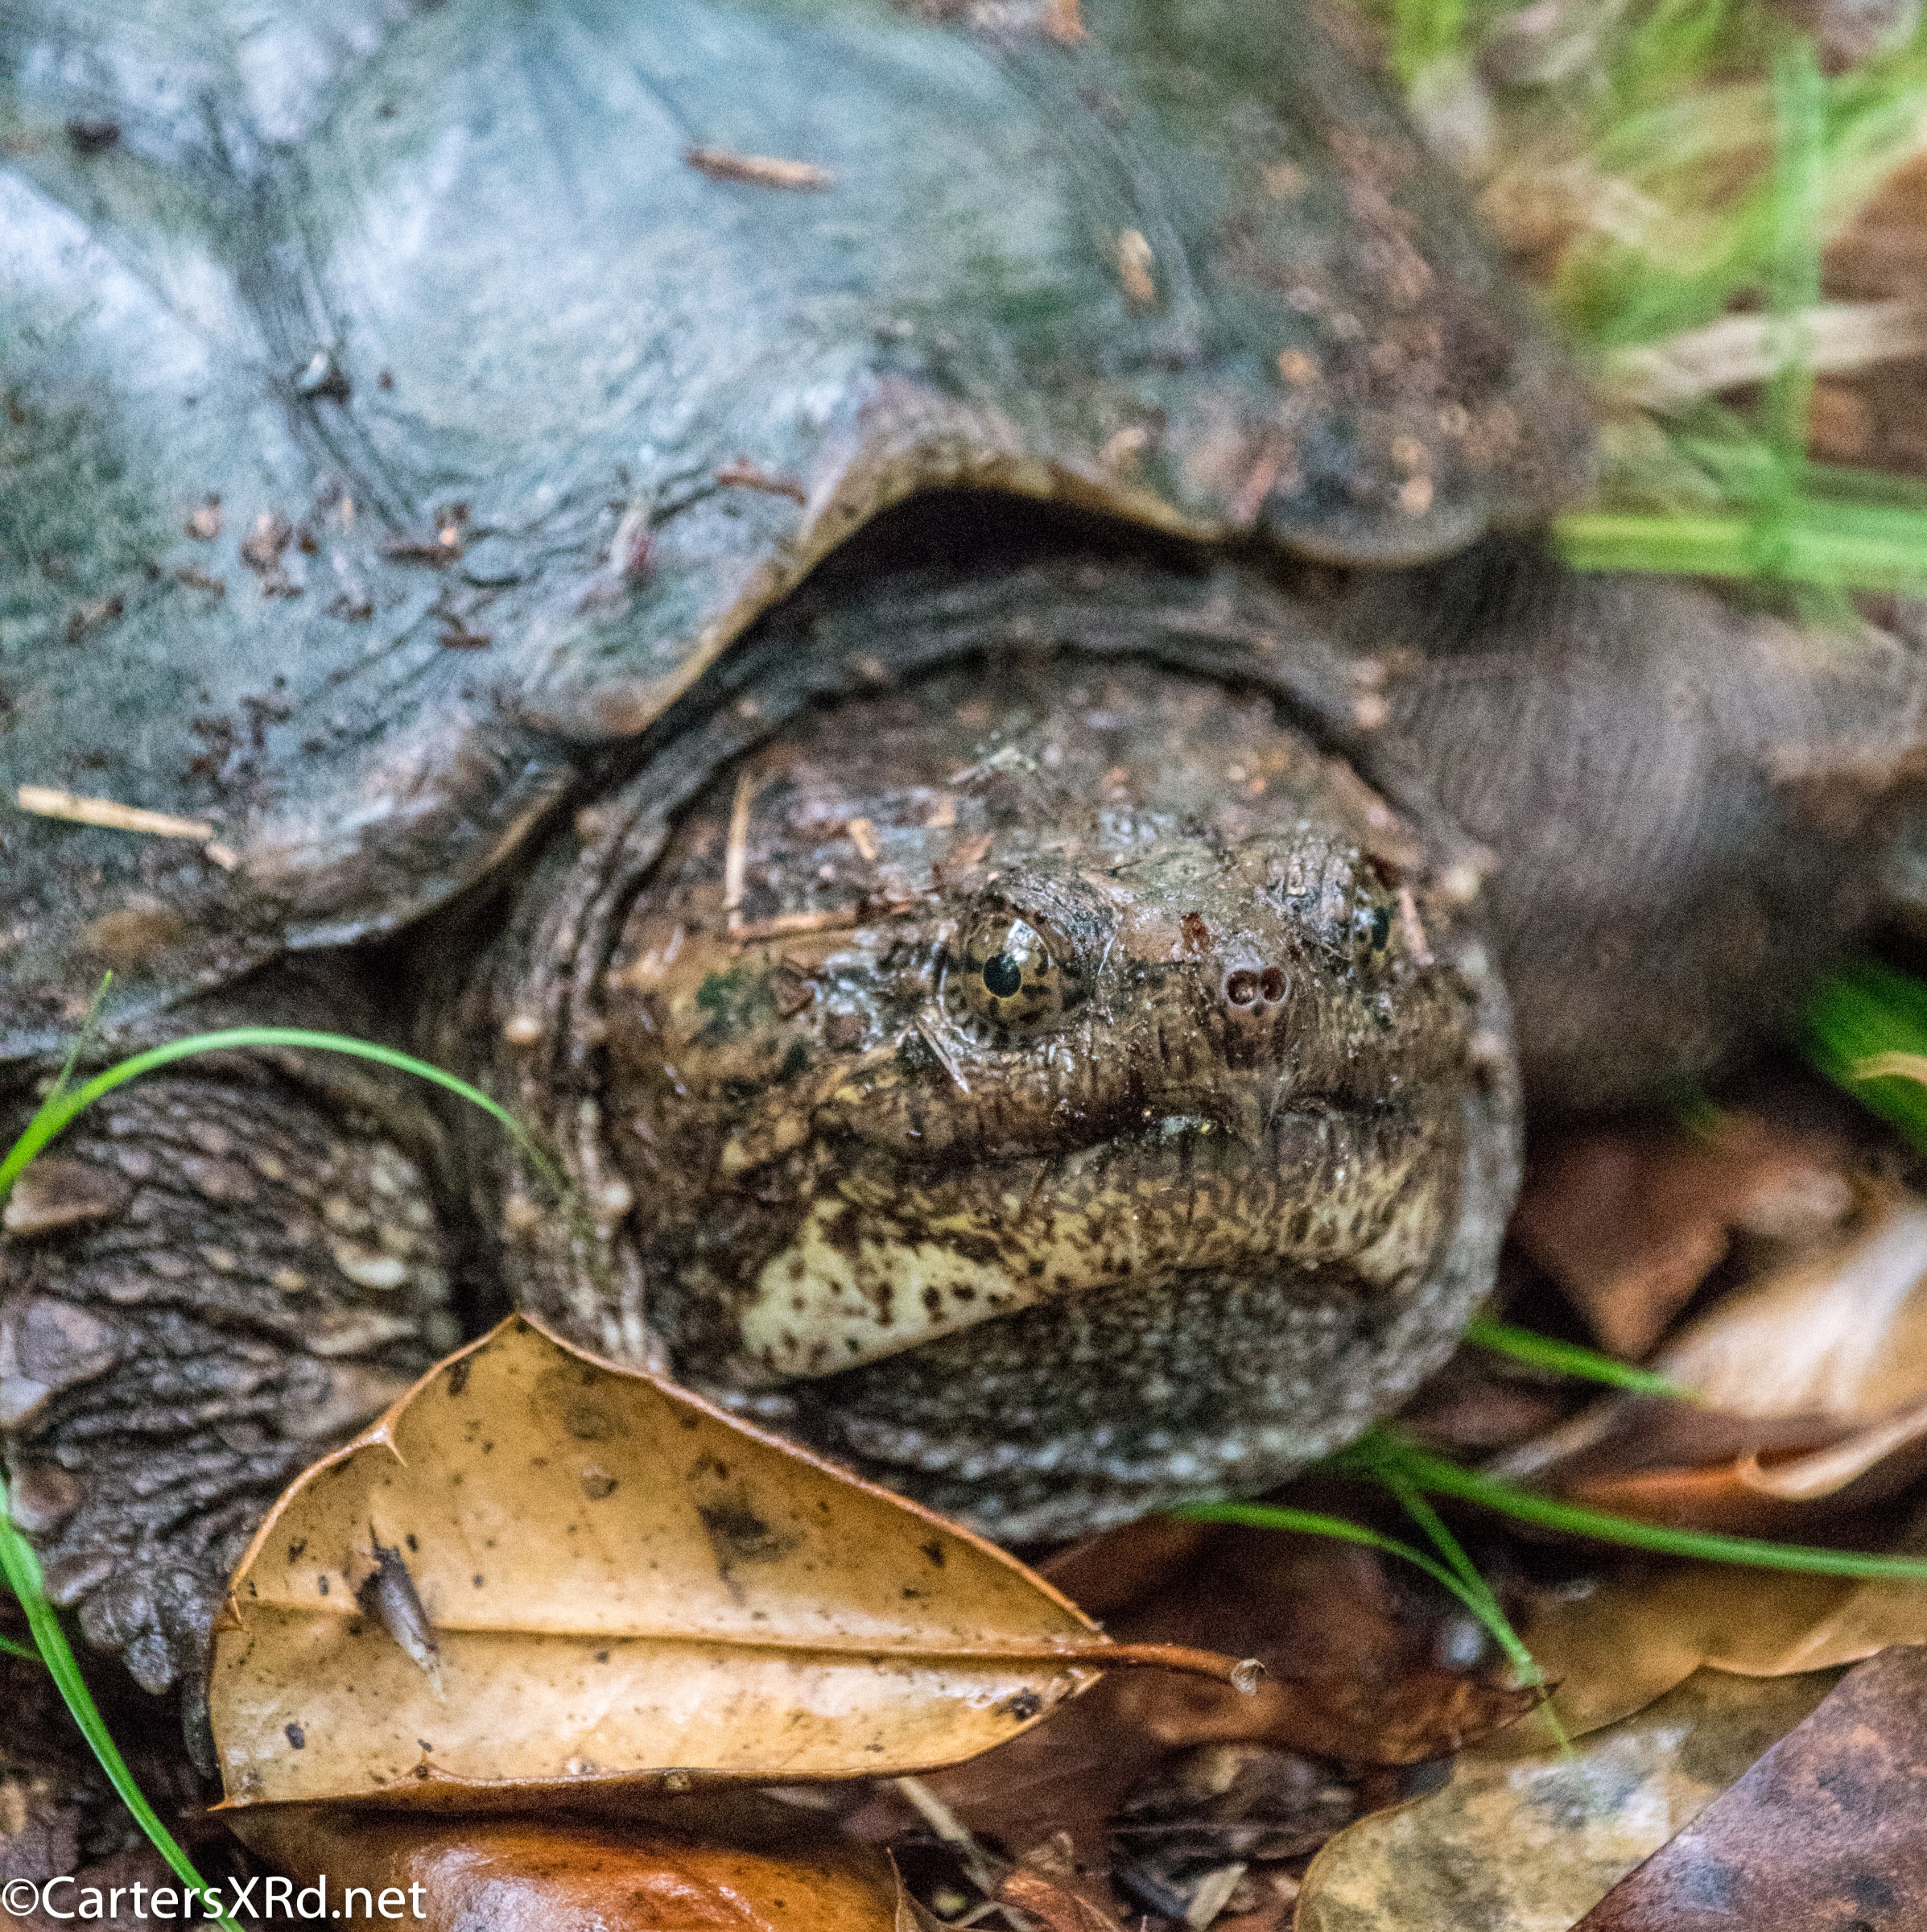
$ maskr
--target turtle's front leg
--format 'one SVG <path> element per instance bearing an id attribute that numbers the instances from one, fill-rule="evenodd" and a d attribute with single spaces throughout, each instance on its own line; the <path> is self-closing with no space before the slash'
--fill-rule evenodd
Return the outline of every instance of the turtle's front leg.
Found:
<path id="1" fill-rule="evenodd" d="M 292 1475 L 369 1422 L 456 1340 L 447 1270 L 452 1248 L 427 1179 L 435 1131 L 428 1115 L 386 1083 L 230 1054 L 127 1085 L 85 1114 L 24 1176 L 6 1207 L 0 1252 L 0 1413 L 14 1520 L 35 1538 L 54 1601 L 78 1607 L 81 1629 L 94 1645 L 120 1651 L 137 1681 L 152 1691 L 199 1672 L 225 1580 L 267 1508 Z"/>

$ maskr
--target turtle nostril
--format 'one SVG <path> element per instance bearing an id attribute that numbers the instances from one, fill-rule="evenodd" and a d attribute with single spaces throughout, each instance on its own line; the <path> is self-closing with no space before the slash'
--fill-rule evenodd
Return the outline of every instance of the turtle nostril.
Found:
<path id="1" fill-rule="evenodd" d="M 1229 972 L 1224 979 L 1223 990 L 1225 1000 L 1233 1006 L 1243 1007 L 1250 1005 L 1259 996 L 1259 975 L 1247 969 L 1240 968 Z"/>
<path id="2" fill-rule="evenodd" d="M 1259 976 L 1259 991 L 1263 1000 L 1269 1004 L 1277 1004 L 1283 1000 L 1288 989 L 1289 983 L 1287 976 L 1281 968 L 1273 966 L 1265 968 Z"/>

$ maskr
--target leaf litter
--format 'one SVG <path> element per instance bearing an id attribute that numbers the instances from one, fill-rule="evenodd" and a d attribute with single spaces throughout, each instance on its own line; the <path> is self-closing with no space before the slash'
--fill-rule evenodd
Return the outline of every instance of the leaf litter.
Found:
<path id="1" fill-rule="evenodd" d="M 1908 1927 L 1927 1921 L 1927 1820 L 1918 1800 L 1927 1765 L 1927 1653 L 1917 1648 L 1892 1649 L 1849 1672 L 1809 1717 L 1775 1744 L 1670 1842 L 1616 1885 L 1580 1922 L 1580 1932 L 1722 1932 L 1734 1926 L 1772 1927 L 1773 1932 L 1847 1932 L 1858 1926 Z"/>
<path id="2" fill-rule="evenodd" d="M 1409 1805 L 1373 1814 L 1334 1838 L 1312 1862 L 1298 1903 L 1297 1932 L 1566 1932 L 1623 1877 L 1685 1827 L 1774 1743 L 1814 1711 L 1835 1680 L 1829 1672 L 1756 1681 L 1703 1670 L 1640 1712 L 1578 1742 L 1568 1755 L 1548 1749 L 1531 1758 L 1486 1757 L 1474 1746 L 1445 1787 Z"/>
<path id="3" fill-rule="evenodd" d="M 1907 1860 L 1917 1853 L 1903 1773 L 1921 1755 L 1922 1699 L 1907 1691 L 1884 1707 L 1851 1689 L 1861 1674 L 1912 1670 L 1927 1638 L 1927 1588 L 1917 1583 L 1778 1573 L 1554 1545 L 1541 1550 L 1538 1583 L 1515 1575 L 1512 1599 L 1521 1634 L 1556 1689 L 1547 1714 L 1574 1742 L 1562 1757 L 1545 1718 L 1533 1716 L 1469 1744 L 1444 1790 L 1364 1818 L 1332 1839 L 1307 1872 L 1296 1923 L 1306 1932 L 1426 1928 L 1668 1932 L 1733 1922 L 1796 1927 L 1898 1922 L 1867 1905 L 1913 1901 Z M 1709 1487 L 1751 1499 L 1747 1514 L 1727 1507 L 1714 1525 L 1785 1536 L 1793 1525 L 1913 1555 L 1927 1549 L 1927 1517 L 1898 1535 L 1889 1516 L 1867 1511 L 1913 1483 L 1927 1355 L 1927 1212 L 1886 1164 L 1802 1120 L 1791 1161 L 1780 1108 L 1760 1118 L 1728 1117 L 1721 1158 L 1711 1161 L 1677 1129 L 1584 1129 L 1557 1149 L 1571 1224 L 1535 1230 L 1541 1261 L 1584 1253 L 1588 1217 L 1605 1261 L 1652 1263 L 1619 1269 L 1620 1311 L 1648 1324 L 1644 1360 L 1697 1400 L 1615 1396 L 1509 1446 L 1486 1470 L 1533 1478 L 1545 1492 L 1665 1523 L 1703 1523 Z M 1625 1240 L 1573 1176 L 1605 1146 L 1608 1179 L 1640 1166 L 1663 1207 Z M 1471 1388 L 1473 1421 L 1496 1412 L 1476 1393 L 1483 1370 L 1462 1356 L 1454 1373 Z M 1668 1188 L 1665 1150 L 1711 1186 Z M 1690 1300 L 1699 1312 L 1654 1353 L 1665 1319 Z M 1469 1411 L 1464 1393 L 1421 1404 L 1449 1422 Z M 1864 1779 L 1844 1740 L 1854 1724 L 1868 1744 Z M 1807 1715 L 1850 1665 L 1835 1700 Z M 1702 1258 L 1696 1274 L 1678 1260 L 1695 1243 Z"/>
<path id="4" fill-rule="evenodd" d="M 1927 1201 L 1887 1180 L 1853 1174 L 1854 1210 L 1838 1229 L 1804 1245 L 1777 1244 L 1778 1264 L 1736 1286 L 1677 1334 L 1650 1362 L 1689 1402 L 1617 1397 L 1599 1402 L 1571 1421 L 1512 1449 L 1488 1473 L 1533 1479 L 1539 1486 L 1574 1501 L 1645 1520 L 1730 1533 L 1785 1536 L 1826 1524 L 1897 1492 L 1927 1470 Z"/>
<path id="5" fill-rule="evenodd" d="M 1488 1779 L 1475 1814 L 1509 1843 L 1507 1802 L 1541 1802 L 1478 1767 L 1556 1759 L 1541 1725 L 1515 1722 L 1537 1699 L 1512 1683 L 1455 1605 L 1427 1601 L 1423 1585 L 1396 1579 L 1376 1553 L 1277 1533 L 1157 1520 L 1095 1539 L 1054 1559 L 1050 1579 L 1104 1615 L 1114 1636 L 1144 1643 L 1248 1649 L 1269 1666 L 1256 1696 L 1232 1695 L 1216 1685 L 1135 1675 L 1110 1679 L 1042 1728 L 1009 1724 L 1003 1747 L 922 1781 L 982 1856 L 976 1879 L 918 1880 L 955 1918 L 1008 1907 L 1033 1925 L 1108 1927 L 1124 1912 L 1266 1932 L 1288 1924 L 1303 1857 L 1350 1818 L 1400 1798 L 1408 1765 L 1438 1760 L 1469 1744 L 1457 1781 Z M 1705 1666 L 1772 1666 L 1775 1682 L 1874 1649 L 1911 1615 L 1909 1587 L 1722 1571 L 1719 1587 L 1697 1578 L 1702 1567 L 1644 1560 L 1643 1587 L 1620 1563 L 1587 1593 L 1531 1592 L 1528 1638 L 1552 1674 L 1580 1680 L 1560 1695 L 1576 1735 L 1595 1734 L 1680 1689 L 1733 1675 Z M 379 1603 L 390 1551 L 415 1596 L 429 1641 L 453 1648 L 435 1583 L 394 1522 L 365 1508 L 336 1524 L 347 1533 L 336 1592 L 370 1630 L 380 1624 L 390 1662 L 427 1682 L 423 1660 L 406 1661 L 410 1617 Z M 712 1607 L 736 1601 L 745 1554 L 782 1538 L 779 1513 L 751 1503 L 717 1549 L 716 1512 L 695 1511 Z M 862 1835 L 906 1847 L 918 1827 L 876 1795 L 849 1820 Z M 1595 1897 L 1653 1846 L 1609 1836 L 1609 1851 L 1585 1866 Z M 1625 1788 L 1665 1837 L 1688 1813 L 1650 1781 Z M 427 1773 L 407 1772 L 417 1797 L 448 1788 L 439 1737 L 425 1728 Z M 1607 1656 L 1638 1662 L 1580 1708 L 1573 1693 Z M 594 1760 L 546 1787 L 541 1802 L 607 1776 Z M 470 1468 L 502 1453 L 500 1439 L 469 1432 Z M 1595 1624 L 1574 1621 L 1562 1650 L 1560 1613 L 1594 1608 Z M 1831 1648 L 1809 1641 L 1830 1616 L 1836 1622 Z M 1768 1740 L 1743 1711 L 1734 1721 L 1758 1745 Z M 1654 1614 L 1630 1633 L 1624 1618 L 1644 1604 Z M 588 1489 L 622 1475 L 597 1461 Z M 1835 1613 L 1862 1604 L 1861 1629 Z M 1755 1709 L 1787 1710 L 1768 1692 Z M 1356 1492 L 1335 1500 L 1356 1513 Z M 1750 1635 L 1750 1651 L 1722 1631 Z M 1608 1626 L 1616 1591 L 1622 1622 Z"/>

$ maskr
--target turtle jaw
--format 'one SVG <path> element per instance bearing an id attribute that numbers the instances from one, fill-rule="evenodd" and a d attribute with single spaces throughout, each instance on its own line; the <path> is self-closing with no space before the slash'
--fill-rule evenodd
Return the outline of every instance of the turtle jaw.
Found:
<path id="1" fill-rule="evenodd" d="M 817 1182 L 784 1240 L 737 1286 L 727 1332 L 710 1331 L 728 1359 L 684 1365 L 744 1386 L 831 1375 L 1045 1302 L 1211 1275 L 1231 1282 L 1285 1272 L 1321 1274 L 1327 1293 L 1364 1307 L 1397 1302 L 1427 1275 L 1453 1222 L 1461 1150 L 1449 1114 L 1344 1115 L 1312 1109 L 1278 1114 L 1253 1142 L 1196 1116 L 1159 1113 L 1140 1132 L 1064 1154 L 972 1163 L 903 1162 L 881 1147 L 844 1148 L 816 1164 Z"/>

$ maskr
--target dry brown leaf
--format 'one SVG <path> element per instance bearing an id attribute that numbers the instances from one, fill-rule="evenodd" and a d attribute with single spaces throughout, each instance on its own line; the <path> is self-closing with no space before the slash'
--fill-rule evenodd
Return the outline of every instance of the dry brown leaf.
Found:
<path id="1" fill-rule="evenodd" d="M 1104 1700 L 1122 1724 L 1141 1731 L 1166 1748 L 1252 1740 L 1357 1763 L 1404 1765 L 1435 1757 L 1516 1719 L 1535 1703 L 1537 1694 L 1509 1686 L 1495 1656 L 1483 1658 L 1487 1667 L 1452 1667 L 1445 1623 L 1459 1619 L 1455 1606 L 1429 1616 L 1418 1610 L 1378 1554 L 1322 1538 L 1219 1525 L 1158 1591 L 1106 1618 L 1112 1633 L 1141 1641 L 1232 1646 L 1263 1662 L 1265 1673 L 1252 1696 L 1240 1697 L 1208 1681 L 1144 1677 L 1117 1682 Z"/>
<path id="2" fill-rule="evenodd" d="M 1643 1711 L 1578 1742 L 1569 1756 L 1548 1747 L 1533 1759 L 1489 1759 L 1476 1747 L 1459 1761 L 1450 1785 L 1409 1804 L 1365 1817 L 1331 1840 L 1312 1862 L 1298 1903 L 1297 1932 L 1554 1932 L 1574 1924 L 1628 1872 L 1673 1836 L 1819 1703 L 1837 1677 L 1830 1671 L 1761 1682 L 1702 1670 Z"/>
<path id="3" fill-rule="evenodd" d="M 532 1789 L 645 1778 L 672 1790 L 704 1774 L 767 1781 L 902 1773 L 956 1761 L 1006 1740 L 1133 1653 L 1100 1636 L 1075 1606 L 1011 1557 L 952 1524 L 737 1419 L 665 1380 L 599 1361 L 516 1316 L 432 1372 L 373 1429 L 303 1475 L 277 1503 L 237 1570 L 215 1650 L 209 1709 L 229 1805 L 376 1797 L 389 1802 L 526 1802 Z M 1170 1652 L 1168 1661 L 1211 1670 L 1229 1662 Z"/>
<path id="4" fill-rule="evenodd" d="M 1612 1889 L 1574 1932 L 1728 1932 L 1734 1927 L 1771 1928 L 1775 1932 L 1871 1932 L 1875 1926 L 1897 1932 L 1927 1924 L 1927 1828 L 1918 1799 L 1927 1765 L 1927 1656 L 1918 1650 L 1897 1650 L 1850 1672 L 1820 1706 L 1669 1843 Z"/>
<path id="5" fill-rule="evenodd" d="M 1894 1192 L 1873 1203 L 1852 1238 L 1726 1299 L 1669 1344 L 1655 1366 L 1710 1408 L 1754 1418 L 1818 1416 L 1844 1426 L 1865 1427 L 1919 1406 L 1927 1396 L 1927 1202 Z"/>
<path id="6" fill-rule="evenodd" d="M 1512 1236 L 1585 1315 L 1603 1348 L 1629 1360 L 1642 1360 L 1741 1231 L 1783 1241 L 1808 1239 L 1842 1220 L 1853 1203 L 1840 1150 L 1822 1140 L 1788 1133 L 1752 1115 L 1729 1114 L 1711 1139 L 1691 1139 L 1678 1130 L 1599 1129 L 1574 1136 L 1534 1169 L 1514 1214 Z"/>
<path id="7" fill-rule="evenodd" d="M 1556 1689 L 1549 1701 L 1552 1712 L 1570 1736 L 1583 1736 L 1646 1707 L 1705 1666 L 1746 1676 L 1772 1676 L 1852 1660 L 1818 1654 L 1802 1662 L 1788 1662 L 1856 1591 L 1851 1579 L 1745 1569 L 1727 1564 L 1635 1557 L 1624 1561 L 1583 1596 L 1560 1593 L 1540 1597 L 1517 1621 L 1521 1636 Z M 1484 1755 L 1528 1757 L 1543 1752 L 1548 1736 L 1541 1721 L 1527 1721 L 1487 1743 Z"/>
<path id="8" fill-rule="evenodd" d="M 1195 1797 L 1178 1810 L 1222 1827 L 1227 1858 L 1275 1859 L 1310 1850 L 1342 1822 L 1321 1777 L 1302 1809 L 1306 1841 L 1285 1853 L 1277 1845 L 1280 1815 L 1287 1811 L 1291 1753 L 1393 1767 L 1435 1757 L 1518 1717 L 1533 1698 L 1506 1686 L 1496 1655 L 1466 1657 L 1466 1643 L 1479 1634 L 1455 1606 L 1406 1591 L 1373 1554 L 1321 1539 L 1255 1530 L 1149 1519 L 1073 1547 L 1050 1561 L 1050 1578 L 1103 1613 L 1113 1635 L 1223 1643 L 1264 1657 L 1267 1674 L 1252 1699 L 1144 1697 L 1149 1680 L 1117 1673 L 1045 1725 L 924 1782 L 978 1838 L 1019 1852 L 1062 1833 L 1077 1866 L 1087 1874 L 1112 1866 L 1112 1836 L 1124 1812 L 1141 1821 L 1145 1800 L 1200 1775 L 1224 1802 Z M 885 1798 L 851 1819 L 852 1829 L 881 1839 L 914 1824 L 906 1807 Z M 1349 1502 L 1299 1489 L 1294 1500 L 1348 1512 Z M 1256 1794 L 1238 1767 L 1280 1774 Z M 1388 1769 L 1368 1776 L 1380 1790 L 1398 1781 Z M 1244 1797 L 1255 1798 L 1252 1816 L 1230 1818 Z"/>
<path id="9" fill-rule="evenodd" d="M 355 1927 L 401 1920 L 434 1932 L 914 1932 L 918 1922 L 885 1858 L 822 1824 L 793 1824 L 740 1810 L 724 1835 L 697 1836 L 654 1823 L 570 1819 L 379 1818 L 336 1807 L 263 1807 L 233 1818 L 250 1845 L 303 1889 L 321 1918 Z M 346 1910 L 348 1887 L 362 1887 L 373 1909 Z"/>
<path id="10" fill-rule="evenodd" d="M 1074 1889 L 1036 1872 L 1019 1869 L 1007 1874 L 995 1893 L 1000 1902 L 1011 1905 L 1052 1932 L 1120 1932 L 1116 1919 Z"/>

